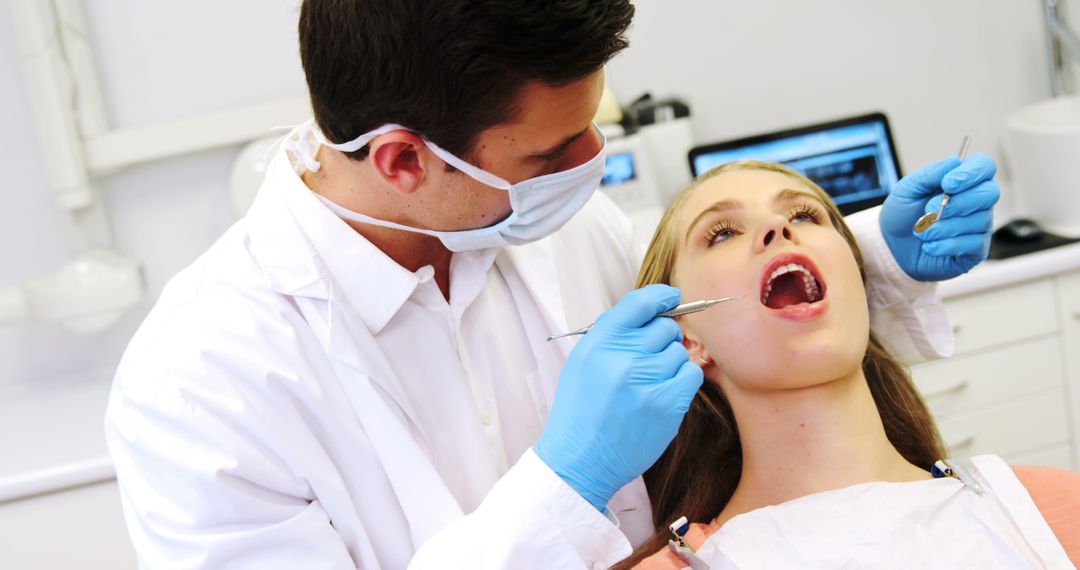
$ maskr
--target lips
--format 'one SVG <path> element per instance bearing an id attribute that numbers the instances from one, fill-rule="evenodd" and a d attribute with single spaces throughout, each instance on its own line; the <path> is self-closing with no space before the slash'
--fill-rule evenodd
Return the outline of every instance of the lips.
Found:
<path id="1" fill-rule="evenodd" d="M 770 260 L 763 270 L 759 282 L 759 298 L 763 305 L 790 318 L 800 319 L 811 318 L 825 309 L 826 285 L 818 268 L 806 255 L 791 252 L 778 255 Z"/>

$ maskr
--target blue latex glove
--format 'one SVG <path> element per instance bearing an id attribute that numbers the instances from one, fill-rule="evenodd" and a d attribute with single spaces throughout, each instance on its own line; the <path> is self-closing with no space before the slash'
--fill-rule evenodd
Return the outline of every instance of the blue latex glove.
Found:
<path id="1" fill-rule="evenodd" d="M 880 214 L 880 225 L 883 236 L 898 264 L 913 279 L 924 281 L 940 281 L 963 274 L 985 259 L 988 253 L 992 227 L 992 209 L 1000 196 L 1000 190 L 994 179 L 997 168 L 993 160 L 985 154 L 977 154 L 961 162 L 956 155 L 927 166 L 903 178 L 887 197 Z M 949 194 L 950 198 L 939 221 L 920 235 L 913 231 L 914 223 L 925 213 L 939 211 L 942 191 Z"/>
<path id="2" fill-rule="evenodd" d="M 640 475 L 655 462 L 674 437 L 682 420 L 703 380 L 702 369 L 688 361 L 688 353 L 681 343 L 681 330 L 672 318 L 655 316 L 678 305 L 680 295 L 678 289 L 664 285 L 651 285 L 629 293 L 614 307 L 600 316 L 591 331 L 584 335 L 571 352 L 560 375 L 551 412 L 542 435 L 534 447 L 535 453 L 572 488 L 601 512 L 616 491 Z"/>

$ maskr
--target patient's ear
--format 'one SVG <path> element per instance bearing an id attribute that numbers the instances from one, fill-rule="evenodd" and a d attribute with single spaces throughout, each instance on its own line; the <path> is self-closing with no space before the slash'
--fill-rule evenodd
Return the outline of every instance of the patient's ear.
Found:
<path id="1" fill-rule="evenodd" d="M 691 327 L 687 326 L 686 321 L 679 323 L 683 330 L 682 344 L 688 351 L 690 361 L 698 364 L 704 367 L 705 366 L 712 363 L 712 359 L 707 353 L 704 346 L 698 338 L 696 334 Z"/>

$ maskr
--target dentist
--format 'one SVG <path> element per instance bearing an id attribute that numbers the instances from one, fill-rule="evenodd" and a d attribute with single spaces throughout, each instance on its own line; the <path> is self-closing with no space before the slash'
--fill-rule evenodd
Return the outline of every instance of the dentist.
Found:
<path id="1" fill-rule="evenodd" d="M 674 321 L 654 316 L 680 302 L 678 290 L 663 285 L 629 292 L 637 269 L 627 219 L 596 189 L 604 166 L 604 138 L 591 122 L 603 88 L 603 64 L 624 48 L 634 9 L 627 0 L 564 0 L 542 3 L 519 0 L 304 0 L 299 18 L 300 49 L 316 120 L 293 131 L 278 153 L 250 212 L 168 285 L 130 344 L 118 370 L 105 424 L 128 525 L 141 565 L 147 568 L 602 568 L 622 559 L 651 532 L 649 503 L 639 476 L 667 447 L 703 377 L 699 365 L 689 362 Z M 893 341 L 928 356 L 949 351 L 951 339 L 931 282 L 961 274 L 985 257 L 996 190 L 993 162 L 983 157 L 946 159 L 904 179 L 883 207 L 853 222 L 867 256 L 874 316 Z M 930 235 L 915 236 L 910 228 L 942 188 L 952 196 L 949 209 Z M 602 312 L 595 328 L 579 341 L 544 339 L 591 321 Z"/>

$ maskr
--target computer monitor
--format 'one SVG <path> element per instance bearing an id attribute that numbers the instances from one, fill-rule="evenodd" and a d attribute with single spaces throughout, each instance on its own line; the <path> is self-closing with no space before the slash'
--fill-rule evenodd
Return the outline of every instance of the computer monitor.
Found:
<path id="1" fill-rule="evenodd" d="M 688 152 L 691 171 L 695 177 L 716 166 L 736 160 L 749 159 L 782 163 L 802 173 L 822 187 L 830 196 L 844 215 L 882 203 L 888 193 L 901 176 L 901 172 L 887 117 L 881 112 L 695 147 Z"/>

